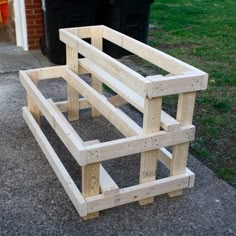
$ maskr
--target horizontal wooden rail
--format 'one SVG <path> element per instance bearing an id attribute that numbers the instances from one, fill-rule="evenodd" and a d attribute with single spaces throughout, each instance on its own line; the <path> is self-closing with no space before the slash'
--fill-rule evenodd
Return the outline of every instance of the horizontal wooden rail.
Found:
<path id="1" fill-rule="evenodd" d="M 79 100 L 78 98 L 79 104 L 79 108 L 80 110 L 85 109 L 91 108 L 91 106 L 88 101 L 84 98 L 80 98 Z M 61 101 L 59 102 L 55 102 L 55 103 L 61 112 L 67 112 L 68 110 L 68 101 Z"/>
<path id="2" fill-rule="evenodd" d="M 79 136 L 75 134 L 72 130 L 73 129 L 70 124 L 60 117 L 51 104 L 45 98 L 35 85 L 24 71 L 20 71 L 20 80 L 27 92 L 31 97 L 40 110 L 43 115 L 45 116 L 49 123 L 63 142 L 76 160 L 80 165 L 85 165 L 86 163 L 86 156 L 87 152 L 84 146 L 81 142 Z"/>
<path id="3" fill-rule="evenodd" d="M 121 189 L 119 194 L 112 196 L 104 197 L 102 194 L 85 198 L 88 205 L 88 213 L 99 211 L 126 204 L 132 202 L 139 201 L 139 200 L 164 194 L 173 191 L 189 187 L 190 179 L 188 172 L 186 173 L 157 180 L 147 183 L 137 185 Z"/>
<path id="4" fill-rule="evenodd" d="M 182 127 L 177 131 L 170 132 L 162 131 L 157 132 L 149 134 L 144 134 L 132 137 L 120 139 L 116 140 L 87 146 L 86 148 L 88 152 L 88 163 L 91 163 L 103 161 L 137 153 L 159 149 L 163 147 L 175 145 L 177 144 L 189 142 L 194 140 L 195 131 L 195 127 L 191 125 Z"/>
<path id="5" fill-rule="evenodd" d="M 92 26 L 76 27 L 67 28 L 64 30 L 68 31 L 73 34 L 80 38 L 91 38 L 93 30 L 101 30 L 101 34 L 102 32 L 102 27 L 98 25 L 99 26 Z"/>
<path id="6" fill-rule="evenodd" d="M 55 173 L 59 179 L 66 192 L 70 198 L 81 217 L 86 216 L 87 214 L 87 204 L 84 198 L 72 179 L 50 144 L 37 123 L 30 112 L 29 112 L 28 108 L 24 107 L 23 110 L 23 116 L 30 129 L 42 150 L 53 169 Z"/>
<path id="7" fill-rule="evenodd" d="M 107 98 L 107 102 L 108 100 L 113 106 L 117 107 L 121 106 L 125 104 L 127 104 L 128 103 L 124 100 L 118 95 L 114 95 L 114 96 Z M 91 108 L 91 104 L 84 98 L 80 98 L 78 99 L 79 103 L 79 106 L 80 110 L 85 109 Z M 68 110 L 68 106 L 67 108 L 68 101 L 61 101 L 59 102 L 55 102 L 55 103 L 61 112 L 67 112 Z"/>
<path id="8" fill-rule="evenodd" d="M 27 70 L 25 72 L 29 77 L 33 77 L 37 79 L 38 80 L 44 80 L 58 78 L 63 77 L 64 69 L 67 66 L 55 66 L 51 67 L 39 68 L 35 69 Z"/>
<path id="9" fill-rule="evenodd" d="M 128 36 L 109 28 L 105 26 L 103 26 L 103 38 L 104 38 L 117 45 L 137 55 L 142 58 L 163 69 L 174 75 L 180 74 L 185 72 L 192 71 L 201 72 L 200 70 L 171 56 L 145 44 Z"/>
<path id="10" fill-rule="evenodd" d="M 147 85 L 147 96 L 151 98 L 156 97 L 170 95 L 183 93 L 197 91 L 201 90 L 205 90 L 207 87 L 208 79 L 208 75 L 205 73 L 189 73 L 182 75 L 165 77 L 155 76 L 148 76 L 147 78 L 152 81 L 152 83 Z"/>

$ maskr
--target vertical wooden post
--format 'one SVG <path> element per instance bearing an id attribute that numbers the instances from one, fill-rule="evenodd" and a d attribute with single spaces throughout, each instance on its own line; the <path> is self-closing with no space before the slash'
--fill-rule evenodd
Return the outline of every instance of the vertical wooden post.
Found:
<path id="1" fill-rule="evenodd" d="M 93 28 L 91 32 L 91 43 L 92 45 L 100 50 L 104 49 L 103 48 L 103 40 L 102 29 L 98 28 Z M 103 93 L 102 82 L 100 81 L 92 75 L 92 87 L 101 94 Z M 96 109 L 93 106 L 92 109 L 92 117 L 95 117 L 100 116 L 100 112 Z"/>
<path id="2" fill-rule="evenodd" d="M 93 196 L 99 194 L 100 190 L 100 163 L 92 163 L 94 164 L 89 164 L 87 165 L 82 167 L 82 193 L 84 197 L 88 197 Z M 86 217 L 83 217 L 84 220 L 87 220 L 95 218 L 99 216 L 99 212 L 89 213 Z"/>
<path id="3" fill-rule="evenodd" d="M 160 130 L 160 121 L 162 102 L 162 97 L 157 97 L 159 98 L 154 98 L 150 100 L 147 98 L 145 98 L 144 110 L 143 127 L 144 133 L 149 133 L 156 132 Z M 158 150 L 152 150 L 154 151 L 150 151 L 142 153 L 141 152 L 140 174 L 140 183 L 144 183 L 154 181 L 156 178 L 156 174 L 158 155 Z M 145 205 L 153 202 L 154 198 L 152 197 L 150 198 L 144 199 L 140 201 L 139 202 L 140 205 Z"/>
<path id="4" fill-rule="evenodd" d="M 192 123 L 194 108 L 195 100 L 196 96 L 196 92 L 190 92 L 188 93 L 181 94 L 180 93 L 178 102 L 177 115 L 176 119 L 184 125 L 191 125 Z M 172 161 L 171 160 L 170 175 L 172 176 L 184 173 L 186 168 L 188 155 L 189 147 L 189 143 L 185 143 L 183 144 L 175 145 L 173 148 Z M 180 190 L 172 192 L 168 193 L 169 197 L 173 197 L 178 196 L 183 194 L 183 190 Z"/>
<path id="5" fill-rule="evenodd" d="M 79 99 L 79 94 L 71 85 L 67 83 L 67 87 L 68 109 L 68 120 L 70 121 L 74 121 L 79 119 L 79 104 L 78 97 Z M 66 45 L 66 59 L 68 67 L 74 72 L 78 74 L 78 67 L 79 69 L 78 60 L 78 52 L 74 49 Z"/>
<path id="6" fill-rule="evenodd" d="M 28 93 L 27 96 L 27 105 L 29 110 L 32 114 L 38 124 L 40 125 L 40 111 L 38 107 L 34 102 L 30 95 Z M 31 77 L 32 82 L 37 86 L 38 86 L 38 83 L 37 76 L 33 75 Z"/>
<path id="7" fill-rule="evenodd" d="M 98 162 L 99 163 L 94 163 L 86 165 L 87 166 L 82 166 L 82 193 L 84 197 L 87 197 L 96 195 L 100 193 L 100 163 Z M 99 216 L 99 212 L 89 213 L 86 217 L 83 217 L 84 220 L 87 220 L 95 218 Z M 84 145 L 88 145 L 91 144 L 91 140 L 90 142 L 84 143 Z M 97 140 L 96 141 L 92 141 L 93 144 L 98 143 Z"/>

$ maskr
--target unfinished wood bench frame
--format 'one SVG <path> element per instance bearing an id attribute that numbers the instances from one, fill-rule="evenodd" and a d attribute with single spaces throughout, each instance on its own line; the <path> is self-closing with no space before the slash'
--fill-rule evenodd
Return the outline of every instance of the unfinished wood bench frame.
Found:
<path id="1" fill-rule="evenodd" d="M 164 53 L 109 28 L 104 26 L 91 26 L 87 27 L 60 29 L 60 39 L 66 44 L 67 58 L 67 65 L 24 71 L 20 71 L 20 80 L 27 92 L 28 105 L 22 109 L 24 118 L 81 217 L 85 219 L 90 219 L 98 216 L 99 211 L 132 202 L 137 201 L 142 205 L 153 202 L 153 197 L 159 195 L 168 193 L 170 197 L 181 195 L 184 188 L 194 187 L 194 174 L 186 166 L 189 146 L 189 142 L 194 140 L 195 128 L 192 123 L 196 91 L 207 89 L 208 74 Z M 61 112 L 67 112 L 69 121 L 79 120 L 79 110 L 91 108 L 93 117 L 101 115 L 105 116 L 125 137 L 117 140 L 101 143 L 97 139 L 84 143 Z M 139 184 L 126 188 L 120 189 L 115 182 L 99 162 L 141 152 L 140 175 Z M 156 75 L 144 77 L 106 54 L 102 52 L 102 38 L 110 41 L 161 68 L 169 72 L 169 76 Z M 82 194 L 75 184 L 40 128 L 40 115 L 45 117 L 75 159 L 82 168 Z M 67 83 L 67 92 L 68 100 L 54 103 L 51 99 L 46 99 L 37 87 L 39 80 L 63 77 Z M 178 94 L 178 102 L 176 119 L 161 110 L 163 96 Z M 143 128 L 136 123 L 118 108 L 121 104 L 129 103 L 143 113 Z M 162 162 L 170 171 L 170 176 L 162 179 L 156 179 L 157 160 Z M 102 82 L 112 88 L 118 95 L 107 99 L 102 93 Z M 91 74 L 92 81 L 91 86 L 81 79 L 80 74 Z M 173 146 L 172 155 L 165 147 Z M 84 41 L 85 38 L 91 38 L 91 44 Z M 83 55 L 84 59 L 78 59 L 78 53 Z M 79 100 L 79 94 L 83 96 Z"/>

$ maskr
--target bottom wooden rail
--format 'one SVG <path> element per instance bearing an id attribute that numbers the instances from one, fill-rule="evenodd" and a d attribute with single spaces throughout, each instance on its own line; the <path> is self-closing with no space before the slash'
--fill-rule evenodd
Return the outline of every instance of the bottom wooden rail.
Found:
<path id="1" fill-rule="evenodd" d="M 167 193 L 181 189 L 191 187 L 192 183 L 191 182 L 193 173 L 187 171 L 186 173 L 157 180 L 150 182 L 129 187 L 121 189 L 120 190 L 119 194 L 114 195 L 105 197 L 103 194 L 85 198 L 88 205 L 88 213 L 91 213 L 118 206 L 133 202 Z"/>

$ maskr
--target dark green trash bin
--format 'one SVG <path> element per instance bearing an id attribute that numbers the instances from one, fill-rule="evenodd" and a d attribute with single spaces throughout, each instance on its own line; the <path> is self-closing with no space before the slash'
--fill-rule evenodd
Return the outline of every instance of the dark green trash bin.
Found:
<path id="1" fill-rule="evenodd" d="M 102 0 L 42 0 L 42 6 L 44 15 L 45 35 L 41 40 L 41 49 L 43 53 L 47 55 L 47 56 L 53 63 L 58 64 L 66 64 L 66 58 L 65 45 L 59 39 L 59 29 L 61 28 L 76 27 L 93 25 L 100 24 L 98 17 L 100 2 Z"/>
<path id="2" fill-rule="evenodd" d="M 133 38 L 145 43 L 147 42 L 148 32 L 149 19 L 150 7 L 154 0 L 103 0 L 103 11 L 102 20 L 103 24 L 109 27 L 127 35 Z M 119 58 L 130 53 L 111 43 L 105 40 L 104 41 L 104 51 L 115 58 Z"/>

